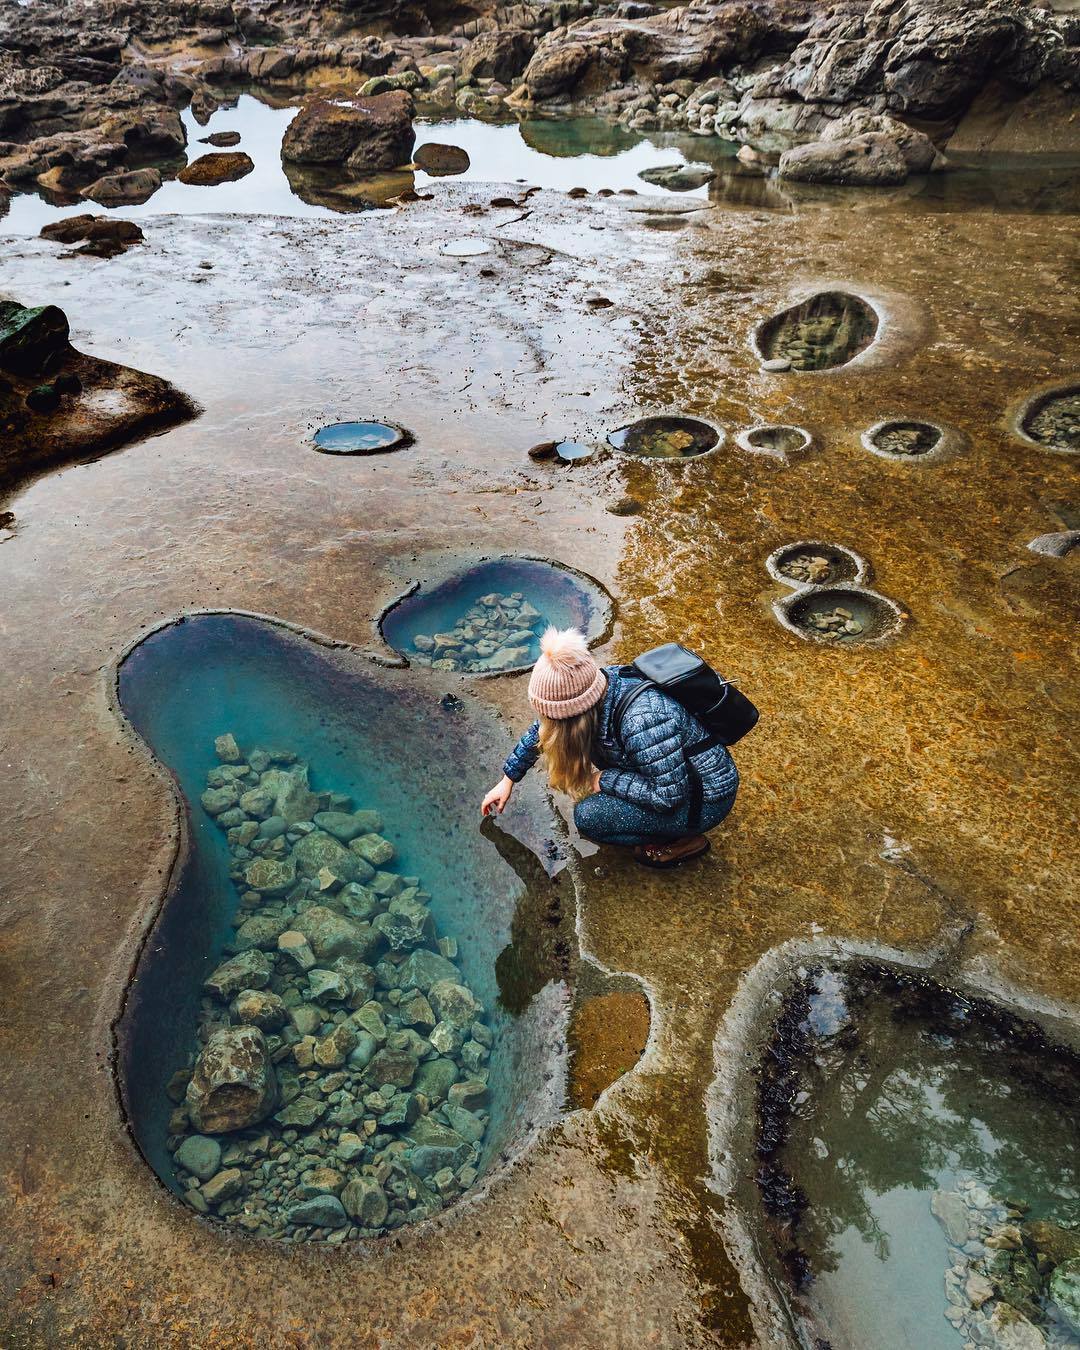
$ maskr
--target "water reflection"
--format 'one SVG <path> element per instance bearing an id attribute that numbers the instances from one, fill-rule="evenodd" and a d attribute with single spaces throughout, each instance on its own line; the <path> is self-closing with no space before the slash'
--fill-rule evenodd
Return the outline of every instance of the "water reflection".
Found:
<path id="1" fill-rule="evenodd" d="M 1075 1124 L 1080 1101 L 1080 1057 L 1048 1046 L 1038 1029 L 986 1003 L 962 998 L 927 983 L 872 966 L 840 979 L 830 971 L 817 980 L 801 1030 L 806 1037 L 787 1142 L 777 1156 L 807 1200 L 794 1231 L 812 1276 L 804 1297 L 834 1347 L 887 1344 L 897 1350 L 960 1345 L 965 1337 L 947 1318 L 945 1273 L 958 1258 L 934 1209 L 949 1208 L 937 1195 L 954 1195 L 973 1184 L 987 1195 L 985 1224 L 960 1233 L 960 1260 L 977 1265 L 995 1257 L 983 1241 L 990 1229 L 991 1200 L 1012 1206 L 1024 1225 L 1036 1220 L 1074 1221 L 1080 1218 L 1080 1137 Z M 1051 1311 L 1048 1335 L 1052 1343 L 1070 1344 Z M 984 1307 L 990 1319 L 1004 1281 L 993 1277 L 996 1293 Z"/>

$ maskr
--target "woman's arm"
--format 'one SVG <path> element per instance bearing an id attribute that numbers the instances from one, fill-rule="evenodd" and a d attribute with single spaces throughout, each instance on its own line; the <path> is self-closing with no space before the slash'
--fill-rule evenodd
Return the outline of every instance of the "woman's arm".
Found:
<path id="1" fill-rule="evenodd" d="M 539 739 L 539 721 L 532 724 L 521 737 L 503 765 L 503 773 L 513 783 L 518 783 L 535 763 L 540 754 Z"/>
<path id="2" fill-rule="evenodd" d="M 493 813 L 501 814 L 509 802 L 514 785 L 521 780 L 539 757 L 539 723 L 535 722 L 522 736 L 503 766 L 503 777 L 484 797 L 481 807 L 481 814 L 485 817 Z"/>

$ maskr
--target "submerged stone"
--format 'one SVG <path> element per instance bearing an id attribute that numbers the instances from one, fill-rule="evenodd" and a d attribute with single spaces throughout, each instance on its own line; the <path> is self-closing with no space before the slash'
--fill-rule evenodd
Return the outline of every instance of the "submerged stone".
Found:
<path id="1" fill-rule="evenodd" d="M 217 1134 L 239 1130 L 259 1122 L 272 1110 L 277 1098 L 277 1083 L 263 1033 L 255 1026 L 225 1027 L 212 1035 L 198 1059 L 186 1091 L 185 1100 L 193 1126 L 202 1133 Z"/>
<path id="2" fill-rule="evenodd" d="M 219 1170 L 222 1154 L 221 1144 L 215 1139 L 197 1135 L 192 1135 L 187 1137 L 173 1155 L 175 1163 L 202 1181 L 207 1181 Z"/>
<path id="3" fill-rule="evenodd" d="M 692 418 L 673 416 L 648 417 L 612 432 L 608 437 L 609 444 L 625 453 L 640 457 L 679 460 L 700 455 L 716 447 L 720 441 L 720 433 L 708 424 Z"/>

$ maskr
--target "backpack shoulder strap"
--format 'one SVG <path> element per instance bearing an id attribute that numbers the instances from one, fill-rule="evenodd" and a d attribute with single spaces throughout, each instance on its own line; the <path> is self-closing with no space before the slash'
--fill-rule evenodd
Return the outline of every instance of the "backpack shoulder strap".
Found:
<path id="1" fill-rule="evenodd" d="M 619 675 L 638 676 L 639 682 L 623 691 L 616 702 L 612 712 L 612 734 L 616 742 L 623 748 L 621 729 L 624 717 L 635 700 L 648 689 L 656 687 L 653 682 L 644 677 L 632 666 L 620 667 Z"/>

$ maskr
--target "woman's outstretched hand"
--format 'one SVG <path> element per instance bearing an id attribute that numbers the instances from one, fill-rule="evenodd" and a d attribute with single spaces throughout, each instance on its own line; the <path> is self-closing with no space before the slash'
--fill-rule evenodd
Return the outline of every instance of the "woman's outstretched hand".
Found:
<path id="1" fill-rule="evenodd" d="M 502 814 L 510 799 L 514 784 L 512 780 L 505 776 L 486 795 L 482 801 L 481 814 L 486 817 L 492 814 Z"/>

